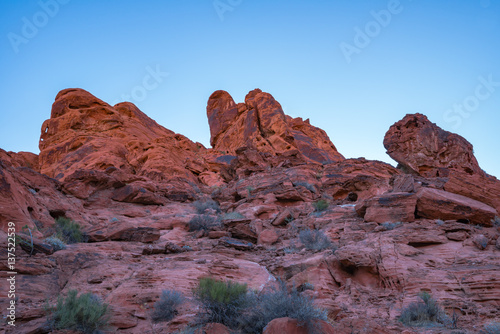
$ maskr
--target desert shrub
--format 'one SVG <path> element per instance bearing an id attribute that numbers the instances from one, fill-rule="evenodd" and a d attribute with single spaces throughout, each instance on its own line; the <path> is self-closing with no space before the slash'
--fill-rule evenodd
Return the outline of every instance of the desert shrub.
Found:
<path id="1" fill-rule="evenodd" d="M 313 205 L 315 212 L 321 212 L 326 211 L 329 205 L 327 201 L 323 199 L 321 199 L 313 203 Z"/>
<path id="2" fill-rule="evenodd" d="M 299 238 L 302 243 L 307 249 L 320 251 L 326 249 L 334 247 L 331 242 L 328 238 L 322 231 L 318 230 L 313 230 L 307 229 L 299 232 Z"/>
<path id="3" fill-rule="evenodd" d="M 86 242 L 86 236 L 82 232 L 79 224 L 67 218 L 63 217 L 56 218 L 56 232 L 55 236 L 66 244 L 69 244 L 82 242 Z"/>
<path id="4" fill-rule="evenodd" d="M 319 333 L 315 325 L 317 319 L 327 320 L 326 312 L 314 306 L 313 299 L 307 297 L 301 294 L 295 289 L 288 291 L 284 282 L 280 281 L 279 287 L 255 297 L 255 302 L 252 303 L 252 307 L 242 314 L 239 326 L 243 333 L 261 333 L 266 325 L 275 318 L 289 317 L 298 320 L 299 325 L 307 327 L 309 333 Z"/>
<path id="5" fill-rule="evenodd" d="M 228 213 L 224 214 L 223 218 L 221 219 L 226 220 L 234 220 L 243 219 L 246 217 L 241 214 L 241 213 L 235 211 Z"/>
<path id="6" fill-rule="evenodd" d="M 45 243 L 49 244 L 53 247 L 54 251 L 62 250 L 66 248 L 66 244 L 60 239 L 56 236 L 55 235 L 50 237 L 49 237 L 44 240 L 45 242 Z"/>
<path id="7" fill-rule="evenodd" d="M 215 201 L 211 199 L 206 199 L 208 200 L 199 200 L 192 203 L 192 204 L 195 208 L 198 214 L 202 214 L 206 212 L 206 211 L 210 209 L 215 211 L 216 213 L 220 213 L 220 209 L 219 204 Z"/>
<path id="8" fill-rule="evenodd" d="M 442 219 L 437 219 L 436 222 L 437 225 L 441 226 L 445 224 L 445 221 L 441 220 Z"/>
<path id="9" fill-rule="evenodd" d="M 499 216 L 495 216 L 495 218 L 491 220 L 491 221 L 493 225 L 493 226 L 498 227 L 500 227 L 500 218 Z"/>
<path id="10" fill-rule="evenodd" d="M 236 328 L 238 324 L 238 319 L 244 309 L 248 306 L 250 301 L 247 297 L 247 285 L 228 281 L 221 281 L 210 278 L 201 278 L 198 286 L 194 291 L 195 297 L 200 301 L 202 308 L 202 312 L 200 316 L 201 323 L 221 323 L 231 328 Z"/>
<path id="11" fill-rule="evenodd" d="M 437 304 L 436 300 L 432 298 L 430 294 L 426 292 L 421 292 L 419 295 L 421 301 L 413 303 L 403 310 L 399 319 L 400 322 L 407 326 L 413 326 L 420 327 L 431 326 L 439 324 L 446 324 L 448 321 L 447 317 L 441 307 Z"/>
<path id="12" fill-rule="evenodd" d="M 159 300 L 154 304 L 154 309 L 152 313 L 152 319 L 155 323 L 159 322 L 163 322 L 172 320 L 177 314 L 177 309 L 184 301 L 184 297 L 180 292 L 169 290 L 163 290 Z"/>
<path id="13" fill-rule="evenodd" d="M 386 230 L 392 230 L 401 225 L 403 224 L 400 222 L 385 222 L 381 224 Z"/>
<path id="14" fill-rule="evenodd" d="M 218 217 L 211 216 L 211 215 L 204 214 L 202 215 L 198 215 L 193 217 L 188 223 L 189 231 L 197 231 L 202 230 L 207 231 L 215 228 L 221 225 L 221 223 Z"/>
<path id="15" fill-rule="evenodd" d="M 485 324 L 483 329 L 479 332 L 482 334 L 500 334 L 500 323 L 496 322 L 491 322 L 493 323 Z"/>
<path id="16" fill-rule="evenodd" d="M 54 329 L 67 329 L 80 331 L 84 333 L 99 333 L 99 331 L 107 326 L 109 319 L 109 309 L 108 304 L 104 303 L 99 297 L 91 293 L 87 293 L 77 296 L 77 290 L 70 290 L 66 298 L 59 296 L 56 307 L 48 308 L 49 313 L 49 322 Z"/>

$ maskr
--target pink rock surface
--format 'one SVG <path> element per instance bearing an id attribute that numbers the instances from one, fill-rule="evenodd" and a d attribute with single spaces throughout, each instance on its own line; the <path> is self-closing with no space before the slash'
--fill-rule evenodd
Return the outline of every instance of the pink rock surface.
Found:
<path id="1" fill-rule="evenodd" d="M 271 321 L 266 327 L 263 332 L 263 334 L 281 334 L 285 333 L 290 334 L 308 334 L 312 332 L 304 326 L 300 326 L 296 319 L 286 318 L 279 318 Z M 321 333 L 328 334 L 332 334 L 336 333 L 334 329 L 331 325 L 326 322 L 322 320 L 316 320 L 313 325 L 317 327 L 317 329 L 315 329 Z"/>

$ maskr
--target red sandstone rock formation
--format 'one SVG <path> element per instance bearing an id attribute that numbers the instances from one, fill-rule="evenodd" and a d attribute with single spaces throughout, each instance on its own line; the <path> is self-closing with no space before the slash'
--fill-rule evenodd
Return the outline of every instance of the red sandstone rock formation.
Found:
<path id="1" fill-rule="evenodd" d="M 417 174 L 427 178 L 433 178 L 438 177 L 442 179 L 444 190 L 471 198 L 491 206 L 500 212 L 500 181 L 496 178 L 485 173 L 480 167 L 473 153 L 472 145 L 461 136 L 445 131 L 429 121 L 426 116 L 419 114 L 405 115 L 405 117 L 391 126 L 384 138 L 384 144 L 388 154 L 409 172 Z"/>
<path id="2" fill-rule="evenodd" d="M 127 102 L 111 106 L 82 89 L 65 89 L 58 94 L 52 107 L 51 118 L 43 123 L 39 147 L 41 151 L 39 157 L 40 169 L 42 173 L 63 181 L 79 169 L 88 170 L 105 171 L 110 168 L 116 168 L 128 174 L 147 177 L 153 180 L 171 179 L 175 177 L 194 180 L 193 174 L 185 169 L 185 159 L 192 158 L 206 150 L 201 144 L 192 142 L 185 137 L 164 128 L 147 116 L 131 103 Z"/>
<path id="3" fill-rule="evenodd" d="M 343 157 L 336 149 L 324 131 L 309 124 L 308 120 L 304 121 L 300 118 L 292 118 L 284 114 L 280 104 L 268 93 L 263 92 L 259 89 L 255 89 L 246 96 L 245 103 L 236 104 L 228 93 L 224 91 L 216 91 L 210 96 L 207 107 L 207 113 L 211 134 L 211 145 L 215 150 L 234 155 L 237 149 L 244 146 L 254 147 L 260 152 L 270 153 L 272 155 L 279 155 L 292 150 L 298 150 L 305 160 L 317 163 L 343 161 Z"/>
<path id="4" fill-rule="evenodd" d="M 387 150 L 387 154 L 401 165 L 410 171 L 425 177 L 445 176 L 439 170 L 456 169 L 466 172 L 468 174 L 485 174 L 480 168 L 474 155 L 472 145 L 464 138 L 456 134 L 451 133 L 440 128 L 435 124 L 430 122 L 427 117 L 421 114 L 408 114 L 401 120 L 392 125 L 384 137 L 384 146 Z"/>
<path id="5" fill-rule="evenodd" d="M 414 333 L 397 321 L 402 309 L 416 300 L 419 291 L 429 291 L 450 315 L 459 314 L 458 327 L 473 332 L 497 318 L 500 301 L 500 227 L 493 220 L 500 207 L 500 181 L 481 172 L 465 139 L 438 129 L 421 115 L 409 116 L 392 127 L 384 141 L 390 153 L 412 176 L 383 162 L 342 158 L 324 132 L 299 119 L 290 119 L 271 96 L 258 90 L 249 93 L 244 103 L 236 105 L 228 94 L 220 90 L 211 96 L 207 109 L 214 149 L 208 150 L 156 124 L 129 102 L 111 106 L 82 90 L 69 89 L 58 93 L 51 117 L 42 128 L 41 155 L 0 151 L 0 279 L 6 279 L 7 237 L 4 230 L 8 221 L 15 221 L 20 238 L 29 244 L 31 236 L 21 230 L 25 224 L 32 230 L 35 252 L 25 245 L 16 249 L 17 295 L 19 299 L 15 332 L 1 324 L 6 333 L 47 332 L 44 306 L 47 299 L 52 303 L 72 289 L 96 294 L 111 306 L 111 330 L 120 333 L 172 333 L 196 321 L 199 306 L 191 293 L 199 278 L 208 276 L 245 283 L 259 294 L 272 286 L 277 278 L 315 300 L 315 305 L 326 310 L 330 324 L 318 321 L 324 333 Z M 90 243 L 72 244 L 57 252 L 43 241 L 54 233 L 54 218 L 67 217 L 79 222 Z M 152 324 L 151 310 L 165 288 L 182 292 L 187 299 L 171 322 Z M 301 230 L 318 229 L 334 244 L 322 250 L 310 250 L 299 237 Z M 267 328 L 268 333 L 303 332 L 294 319 L 274 319 Z M 191 231 L 191 220 L 196 217 L 220 222 L 207 230 Z M 226 327 L 216 323 L 202 329 L 210 333 L 229 332 Z M 323 199 L 329 207 L 319 212 L 313 204 Z M 200 210 L 193 200 L 212 203 L 212 207 Z M 0 298 L 0 308 L 5 309 L 9 300 Z M 7 285 L 1 284 L 0 294 L 7 295 Z"/>

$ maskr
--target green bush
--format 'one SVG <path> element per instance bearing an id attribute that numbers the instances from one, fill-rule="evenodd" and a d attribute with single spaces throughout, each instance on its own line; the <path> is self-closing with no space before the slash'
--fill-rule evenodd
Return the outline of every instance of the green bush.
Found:
<path id="1" fill-rule="evenodd" d="M 66 248 L 66 244 L 60 239 L 56 236 L 55 235 L 50 237 L 49 237 L 44 240 L 45 242 L 45 243 L 49 244 L 53 247 L 54 251 L 62 250 Z"/>
<path id="2" fill-rule="evenodd" d="M 77 290 L 70 290 L 66 298 L 59 296 L 56 307 L 48 308 L 50 313 L 49 318 L 49 322 L 54 329 L 67 329 L 80 331 L 87 334 L 98 333 L 102 329 L 106 327 L 109 321 L 109 309 L 108 304 L 104 303 L 100 298 L 93 294 L 87 293 L 77 296 Z"/>
<path id="3" fill-rule="evenodd" d="M 480 331 L 480 334 L 500 334 L 500 323 L 496 322 L 492 322 L 492 323 L 484 325 L 484 329 Z"/>
<path id="4" fill-rule="evenodd" d="M 449 322 L 447 317 L 443 310 L 431 296 L 430 294 L 424 291 L 419 294 L 421 301 L 412 303 L 402 311 L 399 321 L 408 326 L 420 327 L 433 326 Z"/>
<path id="5" fill-rule="evenodd" d="M 194 232 L 192 231 L 197 231 L 201 230 L 208 231 L 220 226 L 221 222 L 219 218 L 205 214 L 201 215 L 198 215 L 192 218 L 188 223 L 189 231 Z"/>
<path id="6" fill-rule="evenodd" d="M 241 213 L 235 211 L 233 212 L 232 212 L 224 214 L 223 218 L 221 219 L 226 220 L 232 220 L 245 219 L 245 215 L 244 217 Z"/>
<path id="7" fill-rule="evenodd" d="M 66 244 L 69 244 L 82 242 L 86 242 L 86 236 L 82 232 L 79 224 L 67 218 L 63 217 L 56 218 L 56 232 L 55 236 L 61 240 Z"/>
<path id="8" fill-rule="evenodd" d="M 299 232 L 299 238 L 302 243 L 307 249 L 319 251 L 330 248 L 333 248 L 333 245 L 326 235 L 322 231 L 318 230 L 313 230 L 307 229 Z"/>
<path id="9" fill-rule="evenodd" d="M 321 199 L 313 203 L 313 205 L 315 212 L 323 212 L 323 211 L 327 210 L 329 205 L 327 201 L 323 199 Z"/>
<path id="10" fill-rule="evenodd" d="M 238 324 L 238 319 L 242 312 L 249 304 L 249 300 L 247 297 L 247 285 L 228 281 L 219 281 L 212 278 L 201 278 L 198 286 L 194 291 L 195 296 L 200 302 L 203 310 L 200 317 L 202 323 L 220 323 L 232 328 L 236 328 Z"/>
<path id="11" fill-rule="evenodd" d="M 177 314 L 177 309 L 184 301 L 184 297 L 180 292 L 169 290 L 163 290 L 160 298 L 154 305 L 154 310 L 152 314 L 152 319 L 155 323 L 159 322 L 163 322 L 172 320 Z"/>
<path id="12" fill-rule="evenodd" d="M 400 222 L 385 222 L 381 224 L 386 230 L 392 230 L 396 228 L 397 227 L 401 226 L 403 224 Z"/>
<path id="13" fill-rule="evenodd" d="M 314 306 L 313 299 L 304 296 L 295 289 L 288 291 L 284 282 L 280 281 L 279 287 L 255 297 L 255 301 L 252 303 L 252 307 L 242 314 L 239 321 L 239 326 L 243 333 L 255 334 L 261 333 L 266 325 L 275 318 L 289 317 L 298 320 L 300 326 L 305 326 L 309 333 L 320 333 L 317 324 L 317 319 L 327 320 L 326 312 Z"/>
<path id="14" fill-rule="evenodd" d="M 197 213 L 199 214 L 203 214 L 208 210 L 210 209 L 215 211 L 216 213 L 220 213 L 221 211 L 218 203 L 212 199 L 208 199 L 203 201 L 199 200 L 192 203 L 192 204 L 195 208 Z"/>

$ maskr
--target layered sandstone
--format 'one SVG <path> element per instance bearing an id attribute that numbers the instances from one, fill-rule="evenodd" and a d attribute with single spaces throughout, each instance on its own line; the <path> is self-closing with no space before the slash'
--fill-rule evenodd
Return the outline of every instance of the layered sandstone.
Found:
<path id="1" fill-rule="evenodd" d="M 384 146 L 387 150 L 388 155 L 409 171 L 425 177 L 431 177 L 442 176 L 446 169 L 457 169 L 468 174 L 484 174 L 479 165 L 473 153 L 473 147 L 466 139 L 456 134 L 444 130 L 440 128 L 435 124 L 430 122 L 426 116 L 418 113 L 416 114 L 408 114 L 401 120 L 392 125 L 384 137 Z"/>
<path id="2" fill-rule="evenodd" d="M 58 94 L 52 107 L 51 118 L 44 122 L 41 130 L 39 164 L 42 173 L 60 180 L 64 180 L 79 169 L 103 171 L 113 167 L 129 174 L 144 176 L 158 181 L 175 177 L 193 179 L 193 175 L 185 167 L 185 159 L 192 158 L 205 151 L 205 147 L 159 125 L 131 103 L 127 102 L 111 106 L 82 89 L 65 89 Z"/>
<path id="3" fill-rule="evenodd" d="M 110 333 L 172 333 L 198 321 L 199 306 L 192 292 L 201 276 L 245 283 L 258 294 L 276 287 L 278 278 L 304 296 L 314 298 L 315 305 L 325 310 L 329 322 L 316 321 L 324 333 L 417 333 L 397 321 L 402 309 L 416 300 L 419 291 L 429 291 L 449 316 L 458 315 L 457 329 L 441 327 L 430 331 L 450 334 L 459 330 L 478 333 L 484 324 L 497 320 L 500 303 L 500 229 L 497 217 L 500 203 L 500 181 L 481 171 L 466 139 L 438 128 L 421 115 L 409 115 L 391 127 L 384 141 L 390 155 L 403 167 L 398 169 L 384 162 L 342 158 L 324 132 L 304 121 L 287 117 L 272 96 L 257 89 L 249 93 L 244 103 L 236 104 L 224 90 L 213 93 L 207 107 L 213 149 L 207 149 L 158 125 L 129 102 L 111 106 L 80 89 L 66 89 L 57 95 L 50 119 L 43 124 L 39 155 L 0 151 L 0 280 L 7 278 L 7 222 L 14 221 L 23 246 L 16 249 L 17 317 L 15 330 L 0 326 L 7 333 L 48 333 L 44 302 L 54 303 L 71 289 L 94 293 L 111 305 Z M 55 251 L 44 239 L 53 234 L 56 218 L 65 217 L 78 221 L 90 242 L 67 245 L 65 250 Z M 173 321 L 153 324 L 150 314 L 163 290 L 176 290 L 187 296 Z M 279 318 L 268 323 L 267 333 L 306 333 L 295 319 Z M 310 229 L 322 231 L 332 244 L 318 250 L 308 248 L 299 234 Z M 191 219 L 200 217 L 220 222 L 208 230 L 191 231 Z M 209 324 L 202 329 L 208 333 L 231 332 L 222 324 Z M 0 308 L 5 309 L 9 300 L 0 298 Z M 1 284 L 0 294 L 7 295 L 7 284 Z M 209 207 L 200 209 L 200 203 L 212 203 Z M 319 201 L 325 201 L 326 207 L 318 208 Z"/>
<path id="4" fill-rule="evenodd" d="M 207 107 L 207 113 L 211 134 L 211 144 L 214 149 L 229 154 L 234 154 L 239 147 L 247 146 L 254 147 L 259 151 L 268 153 L 272 155 L 280 155 L 293 150 L 298 150 L 305 160 L 318 163 L 343 161 L 343 157 L 336 149 L 324 131 L 311 125 L 308 120 L 304 121 L 300 118 L 295 118 L 285 115 L 280 104 L 268 93 L 263 92 L 259 89 L 255 89 L 246 96 L 244 103 L 236 104 L 231 96 L 226 91 L 216 91 L 210 96 Z"/>

